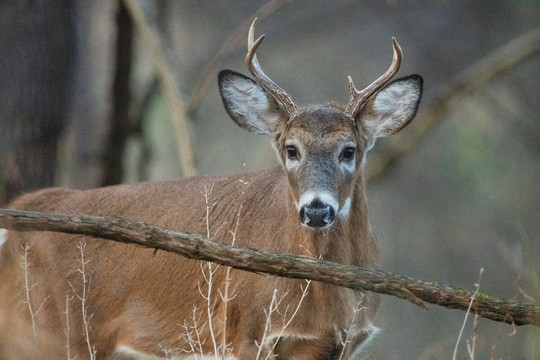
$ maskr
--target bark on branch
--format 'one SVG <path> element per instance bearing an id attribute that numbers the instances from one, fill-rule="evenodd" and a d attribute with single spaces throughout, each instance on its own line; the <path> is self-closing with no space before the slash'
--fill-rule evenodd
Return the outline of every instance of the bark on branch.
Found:
<path id="1" fill-rule="evenodd" d="M 455 286 L 424 282 L 407 277 L 391 274 L 377 270 L 370 270 L 297 255 L 279 254 L 231 246 L 210 240 L 204 236 L 171 231 L 147 223 L 115 218 L 75 214 L 64 215 L 58 214 L 0 209 L 0 228 L 22 231 L 51 231 L 92 236 L 172 252 L 193 259 L 210 261 L 248 271 L 266 273 L 282 277 L 308 279 L 362 291 L 372 291 L 408 300 L 419 306 L 427 308 L 426 302 L 454 309 L 467 311 L 474 293 Z M 487 319 L 518 325 L 533 325 L 540 326 L 540 307 L 531 304 L 496 298 L 479 293 L 474 296 L 474 300 L 471 311 Z"/>

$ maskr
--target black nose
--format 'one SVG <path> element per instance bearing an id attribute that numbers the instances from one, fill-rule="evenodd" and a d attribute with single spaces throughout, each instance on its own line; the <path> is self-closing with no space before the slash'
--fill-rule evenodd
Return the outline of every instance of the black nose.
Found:
<path id="1" fill-rule="evenodd" d="M 333 222 L 335 214 L 333 207 L 324 203 L 318 199 L 314 199 L 311 203 L 302 207 L 299 212 L 300 220 L 303 224 L 310 227 L 319 228 L 323 227 Z"/>

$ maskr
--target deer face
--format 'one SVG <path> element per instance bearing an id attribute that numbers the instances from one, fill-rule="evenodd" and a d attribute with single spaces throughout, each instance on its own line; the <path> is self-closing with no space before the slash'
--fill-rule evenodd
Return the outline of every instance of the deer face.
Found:
<path id="1" fill-rule="evenodd" d="M 234 72 L 226 70 L 220 73 L 219 80 L 221 93 L 226 109 L 234 121 L 240 126 L 252 132 L 270 135 L 289 182 L 291 195 L 297 208 L 300 222 L 304 226 L 323 229 L 331 227 L 336 221 L 343 221 L 347 219 L 355 186 L 364 183 L 361 179 L 365 154 L 373 145 L 376 138 L 397 132 L 413 119 L 421 94 L 422 79 L 418 75 L 397 80 L 386 86 L 366 102 L 364 108 L 353 118 L 338 106 L 322 105 L 312 106 L 297 112 L 291 118 L 281 103 L 251 79 Z"/>
<path id="2" fill-rule="evenodd" d="M 249 35 L 246 62 L 257 82 L 236 72 L 225 70 L 219 73 L 219 86 L 224 105 L 232 119 L 241 127 L 255 133 L 270 135 L 289 182 L 290 194 L 296 206 L 300 222 L 304 226 L 317 229 L 327 229 L 338 221 L 344 221 L 348 218 L 355 187 L 363 185 L 362 172 L 365 155 L 377 138 L 395 133 L 408 124 L 415 115 L 422 91 L 422 77 L 415 75 L 389 82 L 398 69 L 401 61 L 401 50 L 394 38 L 394 59 L 388 71 L 364 90 L 358 91 L 349 77 L 351 96 L 345 108 L 332 105 L 317 105 L 298 110 L 289 96 L 262 71 L 255 55 L 256 50 L 263 38 L 253 41 L 253 24 Z"/>
<path id="3" fill-rule="evenodd" d="M 356 127 L 354 121 L 338 109 L 328 106 L 317 106 L 300 112 L 293 120 L 277 131 L 274 137 L 274 144 L 287 175 L 289 182 L 291 195 L 297 208 L 301 224 L 315 228 L 326 228 L 331 226 L 335 220 L 345 220 L 348 216 L 354 186 L 357 182 L 366 145 L 366 141 Z"/>

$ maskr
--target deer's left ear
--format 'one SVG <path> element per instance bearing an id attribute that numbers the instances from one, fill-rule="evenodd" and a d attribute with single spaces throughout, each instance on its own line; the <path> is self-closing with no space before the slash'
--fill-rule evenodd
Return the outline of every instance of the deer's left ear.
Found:
<path id="1" fill-rule="evenodd" d="M 372 143 L 376 138 L 387 136 L 396 133 L 406 126 L 415 116 L 419 103 L 421 97 L 423 80 L 421 76 L 417 75 L 410 76 L 398 79 L 392 82 L 379 91 L 368 100 L 356 120 L 362 122 L 363 128 L 371 135 Z"/>

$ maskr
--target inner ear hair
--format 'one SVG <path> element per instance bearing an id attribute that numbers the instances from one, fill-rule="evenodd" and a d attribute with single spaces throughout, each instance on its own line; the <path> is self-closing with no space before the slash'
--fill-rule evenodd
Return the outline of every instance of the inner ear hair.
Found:
<path id="1" fill-rule="evenodd" d="M 417 75 L 411 75 L 393 81 L 380 90 L 368 99 L 356 120 L 361 121 L 364 128 L 374 138 L 387 136 L 398 132 L 408 124 L 414 117 L 417 111 L 422 92 L 423 81 L 421 76 Z"/>
<path id="2" fill-rule="evenodd" d="M 232 119 L 241 127 L 249 131 L 259 134 L 270 134 L 274 132 L 282 116 L 279 106 L 273 96 L 269 93 L 252 79 L 234 71 L 224 70 L 219 73 L 219 86 L 222 99 L 226 109 Z"/>

